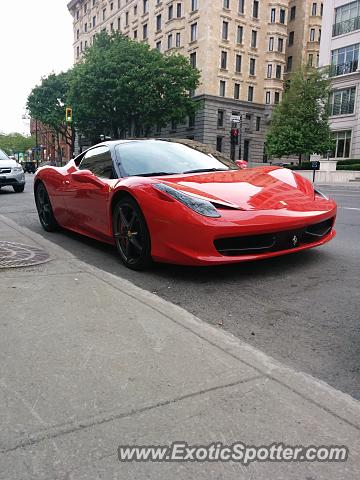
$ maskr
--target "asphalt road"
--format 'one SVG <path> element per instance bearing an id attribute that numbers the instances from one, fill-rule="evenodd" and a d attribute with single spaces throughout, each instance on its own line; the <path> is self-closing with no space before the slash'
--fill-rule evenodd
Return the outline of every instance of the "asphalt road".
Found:
<path id="1" fill-rule="evenodd" d="M 114 248 L 69 232 L 50 234 L 43 231 L 39 224 L 32 196 L 32 176 L 28 174 L 28 182 L 24 194 L 14 194 L 10 188 L 0 189 L 0 213 L 47 238 L 66 249 L 83 261 L 127 279 L 137 285 L 179 305 L 204 320 L 228 331 L 288 365 L 321 379 L 360 400 L 360 185 L 350 184 L 346 186 L 328 185 L 320 188 L 338 202 L 337 238 L 323 247 L 306 252 L 254 263 L 242 264 L 223 267 L 197 268 L 157 265 L 150 271 L 140 273 L 129 271 L 118 261 Z"/>

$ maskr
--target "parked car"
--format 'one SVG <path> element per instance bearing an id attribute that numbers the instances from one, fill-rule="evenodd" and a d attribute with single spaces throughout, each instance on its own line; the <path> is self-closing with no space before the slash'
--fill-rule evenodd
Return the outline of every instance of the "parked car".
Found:
<path id="1" fill-rule="evenodd" d="M 336 203 L 314 189 L 312 183 L 288 169 L 267 166 L 242 170 L 224 155 L 196 142 L 177 139 L 136 139 L 104 142 L 89 149 L 63 167 L 46 166 L 37 170 L 34 183 L 34 193 L 40 221 L 45 231 L 53 231 L 59 226 L 116 246 L 121 259 L 128 268 L 140 270 L 147 267 L 153 261 L 190 265 L 208 265 L 232 263 L 272 257 L 296 252 L 321 245 L 335 237 Z"/>
<path id="2" fill-rule="evenodd" d="M 0 149 L 0 188 L 6 186 L 12 186 L 16 193 L 20 193 L 24 191 L 25 185 L 25 175 L 22 166 L 15 160 L 10 159 L 8 155 Z"/>

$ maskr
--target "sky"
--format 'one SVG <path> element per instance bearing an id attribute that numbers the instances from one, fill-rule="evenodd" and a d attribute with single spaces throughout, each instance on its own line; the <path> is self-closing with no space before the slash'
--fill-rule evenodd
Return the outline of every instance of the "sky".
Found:
<path id="1" fill-rule="evenodd" d="M 68 0 L 0 0 L 0 132 L 5 133 L 17 132 L 25 134 L 29 134 L 29 122 L 21 118 L 26 112 L 26 102 L 29 94 L 34 86 L 40 83 L 42 77 L 52 72 L 58 73 L 71 67 L 73 63 L 73 37 L 72 18 L 67 9 Z"/>

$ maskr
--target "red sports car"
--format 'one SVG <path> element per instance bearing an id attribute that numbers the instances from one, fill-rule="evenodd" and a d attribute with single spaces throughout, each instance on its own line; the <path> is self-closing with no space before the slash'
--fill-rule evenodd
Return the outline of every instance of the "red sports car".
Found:
<path id="1" fill-rule="evenodd" d="M 173 139 L 143 139 L 104 142 L 89 149 L 63 167 L 45 166 L 37 171 L 34 184 L 35 198 L 41 224 L 46 231 L 53 231 L 59 226 L 116 246 L 123 262 L 131 269 L 143 269 L 153 261 L 190 265 L 213 265 L 261 259 L 296 252 L 324 244 L 335 236 L 334 224 L 336 215 L 336 203 L 314 189 L 309 181 L 287 169 L 267 166 L 242 170 L 221 154 L 193 141 Z"/>

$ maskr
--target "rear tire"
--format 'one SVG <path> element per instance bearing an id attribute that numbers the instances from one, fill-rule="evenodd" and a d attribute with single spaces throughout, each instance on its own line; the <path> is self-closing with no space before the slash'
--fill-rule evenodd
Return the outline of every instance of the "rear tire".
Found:
<path id="1" fill-rule="evenodd" d="M 35 201 L 39 217 L 40 222 L 45 231 L 50 232 L 56 231 L 58 229 L 58 225 L 54 216 L 49 196 L 46 189 L 44 184 L 40 181 L 36 187 L 35 194 Z"/>
<path id="2" fill-rule="evenodd" d="M 120 199 L 115 205 L 113 212 L 113 233 L 116 246 L 121 259 L 125 266 L 133 270 L 145 270 L 152 264 L 151 251 L 151 241 L 150 236 L 145 219 L 139 206 L 135 200 L 131 196 L 127 196 Z"/>
<path id="3" fill-rule="evenodd" d="M 25 186 L 26 185 L 19 185 L 21 186 L 15 185 L 13 187 L 15 193 L 20 193 L 24 192 Z"/>

